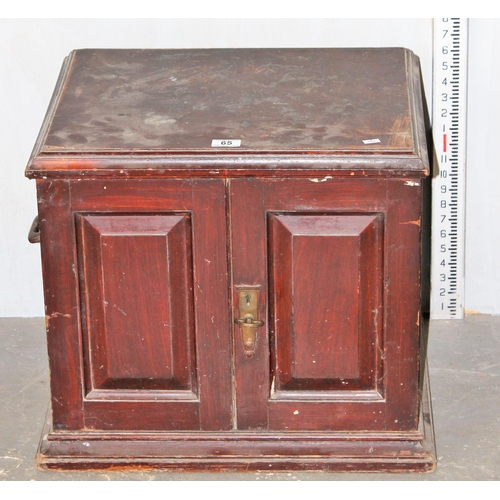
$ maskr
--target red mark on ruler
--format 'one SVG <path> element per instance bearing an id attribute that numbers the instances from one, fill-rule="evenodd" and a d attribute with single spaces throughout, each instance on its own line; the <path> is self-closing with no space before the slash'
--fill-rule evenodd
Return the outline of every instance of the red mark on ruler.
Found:
<path id="1" fill-rule="evenodd" d="M 447 151 L 447 134 L 443 134 L 443 152 L 446 153 Z"/>

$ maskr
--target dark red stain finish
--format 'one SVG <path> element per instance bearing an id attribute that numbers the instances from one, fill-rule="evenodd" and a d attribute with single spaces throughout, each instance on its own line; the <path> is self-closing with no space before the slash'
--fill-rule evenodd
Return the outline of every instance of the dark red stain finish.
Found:
<path id="1" fill-rule="evenodd" d="M 421 296 L 422 199 L 428 168 L 418 59 L 408 50 L 392 49 L 83 50 L 73 52 L 66 60 L 47 115 L 26 172 L 37 184 L 51 386 L 51 412 L 36 459 L 40 467 L 61 469 L 274 470 L 337 470 L 418 471 L 433 470 L 435 458 L 422 333 Z M 258 291 L 258 320 L 255 347 L 250 357 L 244 349 L 239 325 L 239 292 L 247 286 Z M 212 139 L 241 139 L 239 148 L 212 148 Z"/>

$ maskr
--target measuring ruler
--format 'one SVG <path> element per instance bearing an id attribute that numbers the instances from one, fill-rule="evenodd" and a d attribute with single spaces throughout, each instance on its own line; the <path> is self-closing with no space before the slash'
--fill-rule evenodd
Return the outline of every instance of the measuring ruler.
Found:
<path id="1" fill-rule="evenodd" d="M 433 136 L 435 156 L 432 184 L 431 275 L 431 319 L 462 319 L 464 314 L 465 230 L 466 128 L 468 20 L 460 18 L 434 19 L 434 75 L 433 98 Z"/>

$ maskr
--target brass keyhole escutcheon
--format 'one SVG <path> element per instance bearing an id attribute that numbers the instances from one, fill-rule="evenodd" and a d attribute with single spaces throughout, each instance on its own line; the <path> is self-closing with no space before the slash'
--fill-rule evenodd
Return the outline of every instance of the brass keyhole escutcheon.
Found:
<path id="1" fill-rule="evenodd" d="M 239 316 L 235 321 L 235 322 L 240 328 L 242 339 L 243 347 L 245 351 L 245 356 L 249 358 L 254 355 L 257 336 L 257 329 L 265 324 L 263 321 L 258 319 L 258 289 L 252 289 L 244 288 L 238 290 Z"/>

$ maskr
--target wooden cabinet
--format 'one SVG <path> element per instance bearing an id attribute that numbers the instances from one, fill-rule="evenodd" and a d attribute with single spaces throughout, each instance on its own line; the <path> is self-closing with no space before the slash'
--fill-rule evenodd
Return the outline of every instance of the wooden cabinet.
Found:
<path id="1" fill-rule="evenodd" d="M 36 460 L 43 468 L 148 468 L 203 470 L 432 470 L 435 460 L 422 331 L 421 295 L 422 199 L 428 169 L 417 57 L 403 49 L 216 49 L 212 50 L 75 50 L 66 61 L 26 174 L 37 181 L 51 389 L 51 408 Z"/>

